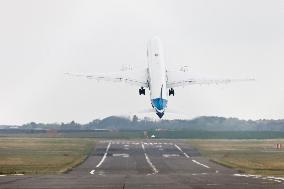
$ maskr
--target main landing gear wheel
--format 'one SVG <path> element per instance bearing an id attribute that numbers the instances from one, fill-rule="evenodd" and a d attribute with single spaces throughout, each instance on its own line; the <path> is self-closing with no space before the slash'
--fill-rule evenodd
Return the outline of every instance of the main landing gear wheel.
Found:
<path id="1" fill-rule="evenodd" d="M 174 97 L 175 93 L 175 92 L 173 88 L 169 89 L 169 96 L 173 95 Z"/>
<path id="2" fill-rule="evenodd" d="M 139 90 L 139 95 L 145 95 L 145 90 L 142 86 Z"/>

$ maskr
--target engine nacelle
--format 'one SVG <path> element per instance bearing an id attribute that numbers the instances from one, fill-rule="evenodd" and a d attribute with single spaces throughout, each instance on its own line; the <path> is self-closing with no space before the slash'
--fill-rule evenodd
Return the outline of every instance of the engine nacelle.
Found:
<path id="1" fill-rule="evenodd" d="M 145 95 L 145 90 L 142 86 L 139 90 L 139 95 Z"/>
<path id="2" fill-rule="evenodd" d="M 169 90 L 169 96 L 172 96 L 170 95 L 175 96 L 175 92 L 173 88 L 172 88 L 170 89 Z"/>

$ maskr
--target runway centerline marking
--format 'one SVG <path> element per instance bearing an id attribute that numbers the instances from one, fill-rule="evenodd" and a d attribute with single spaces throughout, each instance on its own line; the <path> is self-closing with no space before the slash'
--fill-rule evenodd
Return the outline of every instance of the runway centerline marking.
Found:
<path id="1" fill-rule="evenodd" d="M 193 162 L 208 169 L 210 168 L 210 167 L 195 160 L 192 160 L 192 162 Z"/>
<path id="2" fill-rule="evenodd" d="M 111 156 L 116 157 L 121 157 L 128 158 L 129 156 L 129 154 L 123 153 L 121 154 L 114 154 Z"/>
<path id="3" fill-rule="evenodd" d="M 145 157 L 147 162 L 152 169 L 153 171 L 152 175 L 157 174 L 159 171 L 158 170 L 151 161 L 147 154 L 145 150 L 144 144 L 142 143 L 141 145 L 144 152 Z"/>
<path id="4" fill-rule="evenodd" d="M 183 153 L 186 158 L 190 158 L 190 156 L 182 150 L 179 146 L 175 144 L 174 146 L 182 153 Z"/>
<path id="5" fill-rule="evenodd" d="M 195 176 L 206 175 L 209 173 L 194 173 L 191 175 Z"/>
<path id="6" fill-rule="evenodd" d="M 177 154 L 163 154 L 162 156 L 166 158 L 175 157 L 179 157 L 181 155 Z"/>

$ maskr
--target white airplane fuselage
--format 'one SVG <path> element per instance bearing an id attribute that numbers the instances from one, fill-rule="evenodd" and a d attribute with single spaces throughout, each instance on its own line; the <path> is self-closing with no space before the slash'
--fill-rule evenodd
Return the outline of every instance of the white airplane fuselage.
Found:
<path id="1" fill-rule="evenodd" d="M 167 70 L 165 66 L 163 50 L 162 45 L 158 37 L 153 37 L 147 44 L 147 58 L 148 68 L 136 71 L 130 70 L 124 70 L 120 72 L 116 73 L 112 73 L 104 74 L 106 73 L 88 74 L 78 74 L 66 73 L 66 74 L 75 76 L 80 77 L 85 77 L 88 79 L 94 79 L 98 81 L 102 80 L 107 81 L 119 82 L 123 82 L 141 87 L 139 90 L 139 95 L 145 95 L 145 88 L 149 88 L 150 94 L 150 98 L 151 104 L 157 115 L 162 118 L 165 113 L 168 103 L 168 96 L 174 96 L 175 94 L 174 88 L 183 86 L 198 84 L 211 84 L 226 83 L 244 81 L 254 81 L 254 79 L 249 78 L 239 79 L 219 78 L 214 78 L 199 76 L 188 72 L 188 68 L 186 66 L 181 68 L 180 70 Z"/>
<path id="2" fill-rule="evenodd" d="M 152 106 L 155 110 L 157 115 L 161 118 L 164 114 L 165 110 L 166 109 L 168 100 L 167 99 L 168 95 L 167 90 L 167 81 L 166 70 L 164 62 L 163 51 L 161 43 L 159 39 L 160 38 L 153 38 L 148 42 L 147 49 L 147 53 L 148 69 L 149 77 L 148 81 L 149 83 L 150 97 Z"/>

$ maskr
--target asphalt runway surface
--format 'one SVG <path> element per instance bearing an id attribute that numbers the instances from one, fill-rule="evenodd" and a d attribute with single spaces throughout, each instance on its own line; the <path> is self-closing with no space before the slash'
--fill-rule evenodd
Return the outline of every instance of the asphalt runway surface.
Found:
<path id="1" fill-rule="evenodd" d="M 210 161 L 204 157 L 201 157 L 197 150 L 191 147 L 189 143 L 181 140 L 133 140 L 129 141 L 125 140 L 105 140 L 97 143 L 92 154 L 80 165 L 68 173 L 61 175 L 33 176 L 18 175 L 12 176 L 0 176 L 0 189 L 7 189 L 33 189 L 37 188 L 68 189 L 129 189 L 127 188 L 140 189 L 193 189 L 241 189 L 245 188 L 250 189 L 266 189 L 273 188 L 277 189 L 284 188 L 284 178 L 255 175 L 241 174 L 234 170 L 221 166 Z"/>

